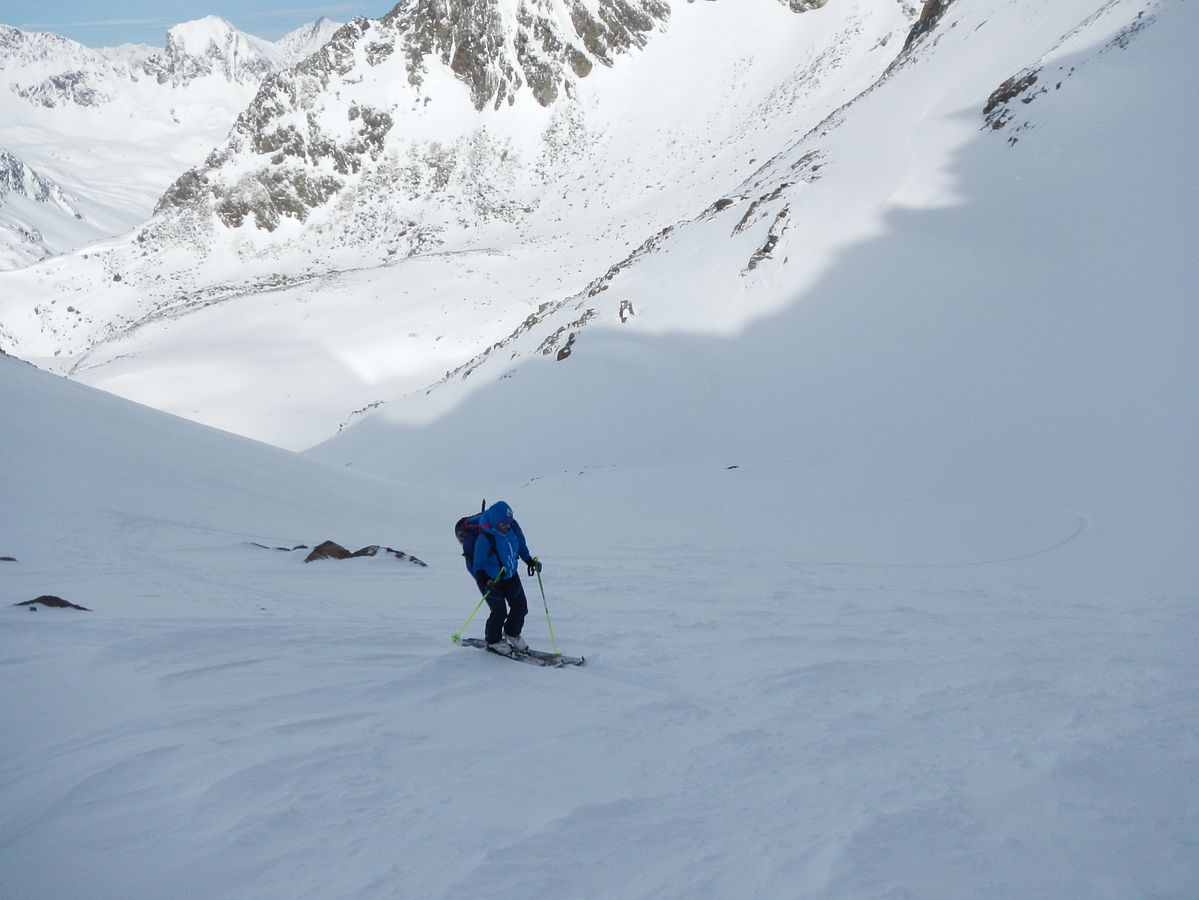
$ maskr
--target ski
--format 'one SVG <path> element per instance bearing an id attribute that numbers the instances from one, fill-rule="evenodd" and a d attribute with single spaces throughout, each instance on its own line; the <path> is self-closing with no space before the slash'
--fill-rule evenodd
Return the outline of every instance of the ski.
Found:
<path id="1" fill-rule="evenodd" d="M 507 658 L 543 667 L 554 667 L 559 668 L 571 665 L 577 666 L 585 664 L 585 657 L 579 657 L 560 655 L 538 650 L 530 649 L 526 651 L 516 651 L 511 657 L 504 654 L 494 654 Z M 477 648 L 487 650 L 485 640 L 477 638 L 463 638 L 460 642 L 461 646 Z"/>

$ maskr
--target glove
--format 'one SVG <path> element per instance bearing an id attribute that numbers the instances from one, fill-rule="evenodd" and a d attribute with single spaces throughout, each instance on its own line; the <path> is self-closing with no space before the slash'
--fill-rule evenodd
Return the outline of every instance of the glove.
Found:
<path id="1" fill-rule="evenodd" d="M 488 590 L 499 582 L 499 578 L 491 579 L 484 570 L 479 570 L 475 575 L 475 579 L 478 586 L 481 591 Z"/>
<path id="2" fill-rule="evenodd" d="M 528 564 L 527 573 L 530 577 L 542 571 L 542 564 L 538 558 L 533 557 Z"/>

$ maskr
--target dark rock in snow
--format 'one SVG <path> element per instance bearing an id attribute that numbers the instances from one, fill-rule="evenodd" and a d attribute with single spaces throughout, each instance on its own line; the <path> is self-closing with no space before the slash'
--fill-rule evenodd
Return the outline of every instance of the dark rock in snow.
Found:
<path id="1" fill-rule="evenodd" d="M 304 562 L 309 562 L 326 559 L 345 559 L 350 558 L 353 554 L 345 548 L 333 541 L 324 541 L 313 549 L 306 558 Z"/>
<path id="2" fill-rule="evenodd" d="M 991 94 L 983 111 L 984 117 L 989 126 L 994 130 L 1002 129 L 1012 115 L 1009 104 L 1033 87 L 1038 81 L 1040 69 L 1027 69 L 1007 79 Z M 1024 103 L 1030 102 L 1031 96 L 1023 98 Z"/>
<path id="3" fill-rule="evenodd" d="M 824 7 L 829 0 L 779 0 L 779 2 L 788 6 L 791 11 L 798 13 L 806 12 Z"/>
<path id="4" fill-rule="evenodd" d="M 13 605 L 29 607 L 33 611 L 38 605 L 50 608 L 67 608 L 84 611 L 90 611 L 88 608 L 71 603 L 59 597 L 51 595 L 43 595 L 31 600 Z"/>
<path id="5" fill-rule="evenodd" d="M 381 554 L 390 555 L 400 560 L 405 560 L 422 567 L 427 567 L 426 563 L 401 551 L 378 545 L 371 545 L 352 552 L 334 541 L 326 540 L 315 547 L 305 559 L 305 563 L 327 559 L 336 559 L 340 560 L 363 557 L 371 557 Z"/>
<path id="6" fill-rule="evenodd" d="M 905 42 L 904 50 L 906 50 L 925 35 L 933 30 L 953 0 L 926 0 L 917 20 L 912 27 Z"/>

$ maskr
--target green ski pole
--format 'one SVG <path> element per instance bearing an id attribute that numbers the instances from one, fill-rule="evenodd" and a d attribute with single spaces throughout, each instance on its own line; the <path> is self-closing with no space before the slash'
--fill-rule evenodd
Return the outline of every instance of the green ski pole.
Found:
<path id="1" fill-rule="evenodd" d="M 451 635 L 452 642 L 456 644 L 461 644 L 462 634 L 488 597 L 496 582 L 494 580 L 486 592 L 483 594 L 479 603 L 475 608 L 459 630 Z M 502 566 L 496 580 L 497 582 L 502 576 L 505 570 Z"/>
<path id="2" fill-rule="evenodd" d="M 542 582 L 540 568 L 538 567 L 536 571 L 539 586 L 543 600 L 551 642 L 553 647 L 553 652 L 555 656 L 560 656 L 561 654 L 557 646 L 548 609 L 544 587 Z"/>

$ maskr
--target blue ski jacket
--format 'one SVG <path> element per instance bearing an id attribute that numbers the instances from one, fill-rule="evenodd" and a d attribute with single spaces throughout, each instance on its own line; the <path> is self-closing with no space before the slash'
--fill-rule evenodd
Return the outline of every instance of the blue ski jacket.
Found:
<path id="1" fill-rule="evenodd" d="M 531 565 L 532 557 L 522 531 L 515 519 L 510 505 L 500 500 L 479 516 L 480 536 L 475 542 L 471 570 L 476 576 L 481 570 L 491 579 L 495 579 L 503 568 L 503 581 L 518 575 L 517 566 L 518 559 Z"/>

